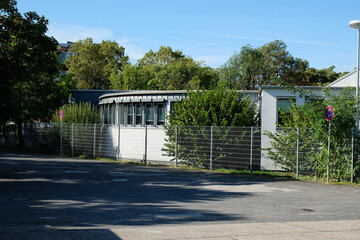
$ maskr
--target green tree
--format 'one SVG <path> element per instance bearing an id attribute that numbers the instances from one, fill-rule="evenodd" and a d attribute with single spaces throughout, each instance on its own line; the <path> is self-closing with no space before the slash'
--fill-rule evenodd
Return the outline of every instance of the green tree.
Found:
<path id="1" fill-rule="evenodd" d="M 258 85 L 262 84 L 260 77 L 263 70 L 263 66 L 262 62 L 263 56 L 261 52 L 256 49 L 254 49 L 249 45 L 245 45 L 242 49 L 239 54 L 235 54 L 224 64 L 220 70 L 220 81 L 227 84 L 228 88 L 241 89 L 255 89 Z"/>
<path id="2" fill-rule="evenodd" d="M 323 69 L 307 68 L 305 71 L 305 75 L 306 81 L 308 84 L 309 85 L 315 85 L 322 86 L 330 83 L 334 81 L 339 78 L 342 74 L 343 73 L 338 73 L 334 71 L 335 67 L 336 66 L 331 66 L 328 68 Z"/>
<path id="3" fill-rule="evenodd" d="M 313 85 L 323 85 L 336 79 L 340 76 L 340 73 L 336 73 L 333 66 L 325 69 L 318 70 L 314 68 L 309 68 L 309 64 L 308 61 L 298 58 L 294 58 L 287 50 L 286 44 L 280 40 L 275 40 L 257 48 L 254 48 L 249 45 L 244 46 L 239 53 L 235 53 L 220 69 L 220 81 L 226 83 L 230 88 L 243 89 L 255 89 L 261 85 L 290 85 L 294 86 Z"/>
<path id="4" fill-rule="evenodd" d="M 68 73 L 72 75 L 76 83 L 77 88 L 84 89 L 109 89 L 111 85 L 110 75 L 121 72 L 123 67 L 128 63 L 128 57 L 124 54 L 125 49 L 113 41 L 103 41 L 100 43 L 94 43 L 90 37 L 75 43 L 70 49 L 71 54 L 65 62 L 68 67 Z"/>
<path id="5" fill-rule="evenodd" d="M 59 115 L 59 113 L 60 109 L 63 111 L 63 120 L 62 118 L 63 123 L 86 123 L 84 124 L 93 123 L 100 123 L 101 117 L 100 110 L 94 106 L 90 103 L 86 102 L 81 102 L 78 104 L 68 104 L 64 105 L 59 109 L 57 110 L 55 114 L 53 114 L 52 120 L 55 122 L 60 122 Z"/>
<path id="6" fill-rule="evenodd" d="M 213 90 L 197 91 L 189 91 L 187 97 L 180 102 L 175 104 L 174 111 L 169 117 L 169 121 L 170 125 L 191 126 L 253 126 L 257 124 L 257 112 L 255 104 L 247 97 L 241 98 L 241 93 L 234 90 L 227 90 L 222 87 Z"/>
<path id="7" fill-rule="evenodd" d="M 145 54 L 144 57 L 139 60 L 138 63 L 141 66 L 153 65 L 157 66 L 161 66 L 169 64 L 181 59 L 185 58 L 186 56 L 180 51 L 179 50 L 173 51 L 171 47 L 169 47 L 161 46 L 157 52 L 155 52 L 152 50 Z"/>
<path id="8" fill-rule="evenodd" d="M 58 66 L 56 53 L 57 47 L 57 41 L 53 38 L 46 35 L 48 21 L 42 16 L 37 15 L 35 12 L 28 12 L 23 15 L 19 13 L 16 7 L 16 1 L 1 1 L 0 18 L 0 94 L 2 98 L 0 106 L 2 124 L 7 121 L 12 120 L 17 123 L 19 135 L 19 145 L 23 147 L 22 128 L 21 122 L 42 119 L 48 119 L 56 108 L 62 104 L 64 95 L 68 95 L 60 81 L 55 79 L 58 73 Z"/>
<path id="9" fill-rule="evenodd" d="M 330 105 L 334 107 L 335 111 L 335 117 L 331 124 L 331 141 L 330 164 L 330 171 L 331 179 L 339 181 L 350 179 L 350 167 L 352 130 L 355 126 L 355 104 L 354 89 L 348 88 L 343 90 L 340 94 L 336 94 L 327 89 L 323 90 L 323 98 L 315 97 L 316 100 L 300 106 L 293 105 L 289 112 L 283 115 L 282 133 L 266 133 L 272 140 L 272 147 L 268 149 L 268 153 L 275 163 L 288 170 L 294 171 L 296 166 L 296 149 L 297 139 L 299 139 L 301 156 L 301 160 L 299 168 L 301 172 L 312 172 L 319 177 L 326 177 L 327 162 L 328 150 L 327 146 L 328 142 L 328 122 L 326 122 L 324 113 L 326 106 Z"/>
<path id="10" fill-rule="evenodd" d="M 174 51 L 169 47 L 162 46 L 157 52 L 150 50 L 147 54 L 134 65 L 130 65 L 125 66 L 122 72 L 118 72 L 112 75 L 111 78 L 112 88 L 116 89 L 135 90 L 140 89 L 163 90 L 198 89 L 210 89 L 217 85 L 218 79 L 218 73 L 209 67 L 203 66 L 201 62 L 197 62 L 190 58 L 183 55 L 181 51 Z"/>
<path id="11" fill-rule="evenodd" d="M 257 111 L 254 103 L 252 103 L 248 97 L 241 98 L 241 94 L 234 90 L 225 90 L 222 86 L 217 89 L 206 91 L 189 91 L 187 98 L 175 104 L 174 111 L 168 118 L 170 124 L 165 127 L 167 138 L 167 142 L 163 150 L 169 156 L 175 157 L 175 148 L 177 151 L 177 156 L 181 163 L 194 167 L 208 167 L 210 138 L 216 139 L 214 146 L 213 162 L 215 167 L 217 163 L 222 161 L 229 162 L 228 158 L 235 159 L 242 159 L 238 152 L 228 146 L 240 146 L 244 138 L 250 133 L 240 127 L 249 126 L 253 126 L 257 124 Z M 211 134 L 211 126 L 216 126 Z"/>

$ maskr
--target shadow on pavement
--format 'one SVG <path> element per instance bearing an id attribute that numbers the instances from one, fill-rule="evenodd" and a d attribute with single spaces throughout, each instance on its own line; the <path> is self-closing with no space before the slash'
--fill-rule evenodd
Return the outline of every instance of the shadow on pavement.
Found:
<path id="1" fill-rule="evenodd" d="M 245 215 L 233 213 L 222 213 L 216 209 L 210 209 L 204 204 L 231 199 L 251 198 L 254 194 L 250 192 L 232 191 L 233 187 L 246 186 L 269 180 L 252 179 L 244 177 L 174 169 L 121 164 L 80 159 L 62 158 L 54 156 L 31 155 L 0 152 L 0 167 L 2 174 L 0 181 L 0 200 L 1 206 L 0 226 L 11 224 L 21 225 L 84 226 L 119 225 L 142 225 L 186 223 L 199 221 L 203 222 L 220 221 L 245 220 Z M 217 188 L 211 186 L 222 186 Z"/>
<path id="2" fill-rule="evenodd" d="M 0 240 L 35 240 L 71 240 L 75 239 L 88 240 L 120 240 L 122 239 L 109 229 L 100 229 L 64 230 L 58 230 L 50 227 L 40 226 L 29 226 L 25 227 L 16 227 L 0 228 Z"/>

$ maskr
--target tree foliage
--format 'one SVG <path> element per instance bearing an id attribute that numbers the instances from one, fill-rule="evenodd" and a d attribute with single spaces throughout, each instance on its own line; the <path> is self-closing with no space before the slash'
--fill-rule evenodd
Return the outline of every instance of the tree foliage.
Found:
<path id="1" fill-rule="evenodd" d="M 257 112 L 255 104 L 247 97 L 241 98 L 241 93 L 234 90 L 226 90 L 221 87 L 217 89 L 205 91 L 189 91 L 188 96 L 179 103 L 175 103 L 174 112 L 169 117 L 169 122 L 171 125 L 192 126 L 252 126 L 256 125 L 257 118 Z"/>
<path id="2" fill-rule="evenodd" d="M 197 89 L 210 89 L 217 85 L 218 79 L 218 75 L 216 71 L 210 67 L 204 66 L 199 62 L 194 61 L 192 58 L 183 55 L 181 51 L 173 51 L 172 48 L 162 46 L 156 53 L 152 49 L 147 53 L 134 65 L 128 65 L 124 67 L 123 71 L 115 73 L 111 77 L 112 89 L 136 90 L 140 89 L 161 90 Z"/>
<path id="3" fill-rule="evenodd" d="M 308 85 L 315 85 L 322 86 L 330 83 L 334 81 L 344 75 L 343 73 L 338 73 L 334 71 L 335 67 L 336 66 L 330 66 L 330 67 L 322 69 L 308 68 L 305 71 L 305 83 L 308 83 Z"/>
<path id="4" fill-rule="evenodd" d="M 280 166 L 288 170 L 295 171 L 296 165 L 296 144 L 299 139 L 300 146 L 301 159 L 299 168 L 301 172 L 312 172 L 319 177 L 326 177 L 328 150 L 327 146 L 328 142 L 328 122 L 326 122 L 324 113 L 326 106 L 330 105 L 334 107 L 335 111 L 335 117 L 331 124 L 330 174 L 332 179 L 337 181 L 348 180 L 350 176 L 351 144 L 352 130 L 355 126 L 355 104 L 354 89 L 348 88 L 343 90 L 340 94 L 336 94 L 327 89 L 323 90 L 323 97 L 312 102 L 306 103 L 300 106 L 293 105 L 289 113 L 283 115 L 282 133 L 266 133 L 272 140 L 272 147 L 268 149 L 269 156 Z"/>
<path id="5" fill-rule="evenodd" d="M 318 70 L 314 68 L 309 68 L 309 64 L 308 61 L 298 58 L 294 58 L 287 50 L 286 44 L 280 40 L 275 40 L 255 49 L 249 45 L 244 46 L 239 53 L 235 53 L 222 67 L 220 70 L 220 78 L 221 82 L 225 82 L 229 87 L 239 89 L 255 89 L 261 85 L 296 85 L 300 86 L 307 85 L 323 85 L 334 80 L 340 76 L 341 74 L 334 72 L 334 66 L 324 69 Z"/>
<path id="6" fill-rule="evenodd" d="M 81 102 L 78 104 L 76 103 L 72 104 L 68 104 L 64 105 L 59 109 L 56 112 L 51 119 L 55 122 L 60 122 L 59 114 L 61 109 L 63 112 L 63 120 L 62 118 L 63 123 L 100 123 L 101 116 L 100 114 L 100 110 L 94 106 L 90 103 L 86 102 Z"/>
<path id="7" fill-rule="evenodd" d="M 94 43 L 91 37 L 77 42 L 70 48 L 69 52 L 71 53 L 65 62 L 68 68 L 68 73 L 72 75 L 78 89 L 109 89 L 111 84 L 110 79 L 111 74 L 121 72 L 123 67 L 128 63 L 128 58 L 125 54 L 125 49 L 119 45 L 114 41 L 103 41 L 100 43 Z"/>
<path id="8" fill-rule="evenodd" d="M 53 38 L 46 35 L 48 20 L 34 12 L 28 12 L 23 15 L 16 10 L 16 1 L 1 1 L 0 18 L 0 93 L 2 100 L 0 104 L 1 118 L 1 123 L 11 120 L 16 121 L 19 128 L 19 133 L 20 145 L 22 145 L 22 137 L 21 123 L 26 120 L 28 121 L 40 119 L 45 120 L 49 118 L 54 110 L 63 103 L 63 99 L 68 93 L 60 81 L 55 80 L 58 73 L 58 66 L 56 53 L 57 47 L 57 41 Z"/>
<path id="9" fill-rule="evenodd" d="M 239 130 L 239 127 L 249 126 L 253 126 L 257 124 L 257 112 L 255 104 L 251 102 L 248 97 L 241 98 L 241 94 L 234 90 L 226 90 L 223 88 L 206 91 L 189 91 L 187 98 L 175 104 L 174 111 L 168 118 L 170 124 L 165 128 L 167 139 L 164 150 L 168 156 L 177 157 L 181 163 L 194 167 L 209 167 L 209 148 L 211 139 L 217 139 L 213 146 L 213 166 L 215 167 L 218 162 L 232 162 L 228 159 L 240 159 L 244 156 L 240 156 L 238 152 L 228 146 L 238 146 L 249 133 L 243 129 Z M 218 126 L 213 129 L 209 126 Z"/>

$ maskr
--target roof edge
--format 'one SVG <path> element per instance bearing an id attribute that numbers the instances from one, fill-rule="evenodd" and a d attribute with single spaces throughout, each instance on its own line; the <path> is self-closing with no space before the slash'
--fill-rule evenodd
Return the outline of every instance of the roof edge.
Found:
<path id="1" fill-rule="evenodd" d="M 122 92 L 105 94 L 99 97 L 100 100 L 106 98 L 112 97 L 127 96 L 133 95 L 137 96 L 142 95 L 162 95 L 181 94 L 185 94 L 189 91 L 187 90 L 132 90 L 127 90 L 129 91 L 124 91 Z M 236 90 L 237 92 L 242 93 L 251 93 L 256 94 L 254 93 L 259 93 L 259 90 Z M 197 91 L 195 90 L 189 90 L 192 91 Z"/>
<path id="2" fill-rule="evenodd" d="M 335 84 L 352 75 L 353 74 L 354 74 L 358 71 L 356 70 L 352 71 L 354 72 L 349 72 L 349 73 L 339 78 L 327 85 L 326 86 L 330 87 Z"/>

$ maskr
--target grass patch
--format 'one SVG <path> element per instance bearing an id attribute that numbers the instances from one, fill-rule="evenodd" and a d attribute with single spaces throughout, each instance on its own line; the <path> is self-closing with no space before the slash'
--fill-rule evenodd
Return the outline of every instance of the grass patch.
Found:
<path id="1" fill-rule="evenodd" d="M 119 161 L 112 159 L 105 158 L 99 157 L 97 158 L 96 159 L 96 160 L 110 162 L 119 162 Z"/>
<path id="2" fill-rule="evenodd" d="M 145 163 L 141 161 L 120 161 L 113 159 L 99 157 L 95 160 L 109 162 L 114 162 L 122 164 L 127 164 L 138 165 L 153 167 L 162 167 L 180 169 L 197 171 L 208 172 L 213 172 L 217 173 L 230 174 L 242 176 L 248 176 L 263 177 L 275 179 L 280 180 L 296 180 L 312 182 L 318 182 L 326 185 L 326 178 L 321 178 L 314 176 L 304 175 L 300 175 L 297 179 L 295 173 L 282 171 L 269 171 L 259 170 L 251 172 L 248 170 L 243 170 L 221 169 L 216 169 L 212 170 L 201 168 L 190 167 L 182 165 L 177 166 L 158 163 L 153 163 L 149 162 L 145 165 Z M 340 182 L 336 182 L 330 181 L 330 185 L 345 185 L 357 187 L 360 187 L 360 183 Z M 84 159 L 93 159 L 95 158 L 85 155 L 81 155 L 77 158 Z"/>
<path id="3" fill-rule="evenodd" d="M 259 171 L 261 170 L 255 171 L 243 170 L 239 170 L 221 169 L 216 169 L 215 172 L 219 172 L 222 173 L 239 175 L 244 176 L 257 176 L 275 178 L 280 179 L 278 178 L 285 179 L 296 179 L 294 174 L 292 173 L 280 171 Z"/>
<path id="4" fill-rule="evenodd" d="M 129 161 L 125 161 L 113 159 L 105 158 L 101 157 L 97 157 L 99 158 L 96 158 L 96 160 L 101 161 L 109 162 L 113 162 L 125 164 L 141 165 L 145 165 L 145 163 L 143 162 Z"/>
<path id="5" fill-rule="evenodd" d="M 94 158 L 87 155 L 80 155 L 76 158 L 83 159 L 92 159 Z"/>

